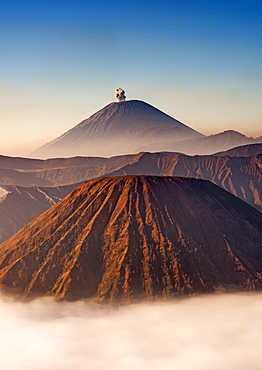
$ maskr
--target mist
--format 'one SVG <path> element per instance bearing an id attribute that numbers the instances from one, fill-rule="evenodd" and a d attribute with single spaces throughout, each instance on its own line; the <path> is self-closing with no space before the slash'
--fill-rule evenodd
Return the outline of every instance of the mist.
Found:
<path id="1" fill-rule="evenodd" d="M 245 294 L 215 295 L 182 299 L 165 302 L 153 302 L 114 307 L 96 304 L 92 302 L 58 303 L 49 298 L 38 299 L 29 303 L 22 303 L 1 295 L 0 315 L 1 357 L 1 369 L 51 370 L 92 369 L 122 370 L 141 369 L 149 370 L 169 369 L 211 370 L 231 369 L 260 369 L 262 348 L 262 294 Z"/>

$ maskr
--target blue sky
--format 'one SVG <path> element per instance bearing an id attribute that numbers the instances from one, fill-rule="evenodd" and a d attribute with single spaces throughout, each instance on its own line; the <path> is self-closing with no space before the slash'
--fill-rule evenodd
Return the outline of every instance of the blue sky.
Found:
<path id="1" fill-rule="evenodd" d="M 0 96 L 1 100 L 0 117 L 1 132 L 0 145 L 0 154 L 15 155 L 24 155 L 45 142 L 53 139 L 114 100 L 114 88 L 119 87 L 125 88 L 128 99 L 141 99 L 155 106 L 192 127 L 206 134 L 214 133 L 233 128 L 248 135 L 258 136 L 262 134 L 261 114 L 262 110 L 262 33 L 261 29 L 262 1 L 195 1 L 191 0 L 126 2 L 106 1 L 11 1 L 0 1 Z"/>

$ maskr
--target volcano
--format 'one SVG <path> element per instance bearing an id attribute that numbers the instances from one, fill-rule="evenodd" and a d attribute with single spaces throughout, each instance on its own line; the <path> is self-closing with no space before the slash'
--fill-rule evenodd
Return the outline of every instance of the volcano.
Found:
<path id="1" fill-rule="evenodd" d="M 95 179 L 77 188 L 65 198 L 26 226 L 0 246 L 0 284 L 3 290 L 19 294 L 25 297 L 51 295 L 59 299 L 75 300 L 85 298 L 95 298 L 100 301 L 134 300 L 141 298 L 168 297 L 212 292 L 222 289 L 231 291 L 240 290 L 257 290 L 262 288 L 261 274 L 262 270 L 262 215 L 252 207 L 209 181 L 185 178 L 149 176 L 121 176 Z"/>
<path id="2" fill-rule="evenodd" d="M 136 148 L 149 145 L 159 140 L 163 141 L 167 140 L 175 142 L 178 141 L 203 137 L 203 135 L 154 107 L 142 101 L 136 100 L 132 100 L 115 103 L 111 103 L 54 140 L 46 144 L 29 155 L 38 158 L 65 157 L 81 155 L 110 156 L 136 152 Z"/>

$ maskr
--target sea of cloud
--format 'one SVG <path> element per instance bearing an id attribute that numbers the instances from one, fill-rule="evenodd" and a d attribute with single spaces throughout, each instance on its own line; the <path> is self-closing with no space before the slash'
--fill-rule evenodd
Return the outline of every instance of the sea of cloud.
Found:
<path id="1" fill-rule="evenodd" d="M 4 296 L 0 297 L 0 370 L 102 370 L 172 370 L 230 370 L 260 370 L 262 349 L 262 294 L 221 294 L 183 299 L 164 302 L 152 302 L 110 307 L 89 302 L 57 303 L 50 299 L 38 299 L 29 303 L 22 303 Z"/>

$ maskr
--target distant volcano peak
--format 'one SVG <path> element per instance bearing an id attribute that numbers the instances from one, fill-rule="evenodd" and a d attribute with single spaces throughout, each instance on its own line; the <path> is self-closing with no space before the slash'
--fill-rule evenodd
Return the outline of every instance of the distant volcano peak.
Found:
<path id="1" fill-rule="evenodd" d="M 137 147 L 143 143 L 147 145 L 160 139 L 163 140 L 167 139 L 176 141 L 202 137 L 203 135 L 175 119 L 149 104 L 139 100 L 122 101 L 114 102 L 109 104 L 59 137 L 35 151 L 30 155 L 42 158 L 55 157 L 65 157 L 79 155 L 90 155 L 109 156 L 130 153 L 134 153 Z"/>

